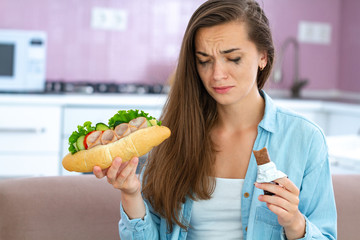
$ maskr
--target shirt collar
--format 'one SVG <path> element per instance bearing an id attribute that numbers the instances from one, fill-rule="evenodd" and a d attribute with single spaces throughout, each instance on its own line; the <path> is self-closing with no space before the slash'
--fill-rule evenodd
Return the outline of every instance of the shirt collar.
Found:
<path id="1" fill-rule="evenodd" d="M 263 98 L 264 98 L 265 102 L 265 110 L 264 115 L 262 120 L 259 124 L 259 126 L 265 130 L 273 133 L 276 132 L 277 129 L 276 122 L 277 108 L 275 104 L 271 98 L 266 94 L 264 90 L 260 90 L 260 93 Z"/>

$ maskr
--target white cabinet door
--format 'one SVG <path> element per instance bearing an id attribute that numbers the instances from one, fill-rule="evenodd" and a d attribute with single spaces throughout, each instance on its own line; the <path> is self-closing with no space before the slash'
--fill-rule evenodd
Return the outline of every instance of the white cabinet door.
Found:
<path id="1" fill-rule="evenodd" d="M 59 153 L 60 139 L 61 126 L 60 122 L 61 116 L 61 107 L 27 106 L 15 106 L 0 106 L 1 117 L 0 118 L 0 154 L 7 154 L 11 153 L 22 154 L 30 154 L 39 152 L 44 153 L 54 152 Z"/>
<path id="2" fill-rule="evenodd" d="M 0 177 L 15 177 L 38 176 L 50 176 L 59 175 L 60 134 L 61 132 L 61 107 L 43 106 L 9 105 L 6 106 L 2 105 L 0 107 L 1 116 L 0 119 Z"/>
<path id="3" fill-rule="evenodd" d="M 329 133 L 328 131 L 328 136 L 347 135 L 353 135 L 360 134 L 360 105 L 356 104 L 329 103 L 326 105 L 326 109 L 329 113 L 328 124 Z"/>
<path id="4" fill-rule="evenodd" d="M 337 112 L 330 114 L 330 116 L 328 122 L 329 133 L 328 134 L 329 136 L 340 135 L 351 135 L 360 134 L 360 115 L 356 115 L 349 113 L 335 113 Z"/>

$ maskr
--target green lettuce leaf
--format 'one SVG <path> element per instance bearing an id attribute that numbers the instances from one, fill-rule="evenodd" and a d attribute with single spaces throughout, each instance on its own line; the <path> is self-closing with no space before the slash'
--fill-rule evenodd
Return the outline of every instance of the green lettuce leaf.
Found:
<path id="1" fill-rule="evenodd" d="M 121 110 L 116 113 L 113 117 L 109 119 L 108 124 L 108 126 L 112 129 L 113 129 L 118 125 L 122 123 L 127 123 L 134 119 L 138 117 L 145 117 L 148 121 L 153 119 L 157 119 L 149 115 L 149 114 L 139 110 L 135 109 L 136 110 Z M 79 137 L 82 136 L 86 135 L 96 129 L 96 127 L 91 125 L 93 124 L 89 121 L 87 121 L 81 126 L 82 125 L 77 126 L 78 130 L 73 132 L 69 138 L 69 146 L 68 150 L 73 154 L 79 151 L 76 146 L 76 143 Z M 161 121 L 157 121 L 157 125 L 161 126 Z"/>
<path id="2" fill-rule="evenodd" d="M 134 119 L 138 117 L 144 117 L 148 120 L 157 119 L 142 111 L 136 109 L 134 110 L 121 110 L 116 113 L 111 119 L 110 117 L 108 124 L 110 128 L 114 128 L 118 125 L 122 123 L 127 123 Z M 161 124 L 160 120 L 156 123 L 160 126 Z"/>
<path id="3" fill-rule="evenodd" d="M 95 130 L 95 128 L 90 121 L 86 121 L 82 126 L 80 125 L 77 126 L 78 130 L 79 131 L 74 131 L 69 138 L 69 146 L 68 150 L 73 154 L 77 152 L 78 150 L 76 147 L 76 142 L 79 137 L 82 136 L 86 135 L 91 132 Z"/>

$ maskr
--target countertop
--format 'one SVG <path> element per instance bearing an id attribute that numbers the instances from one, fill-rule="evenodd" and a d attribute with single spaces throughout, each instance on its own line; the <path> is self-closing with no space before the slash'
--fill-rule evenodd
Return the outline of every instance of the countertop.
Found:
<path id="1" fill-rule="evenodd" d="M 267 89 L 269 90 L 265 90 L 272 98 L 277 99 L 285 100 L 300 101 L 316 101 L 333 102 L 337 103 L 356 104 L 360 104 L 360 93 L 354 92 L 343 92 L 330 90 L 314 91 L 308 90 L 310 91 L 304 91 L 299 98 L 295 98 L 291 97 L 291 95 L 289 91 L 283 90 Z"/>
<path id="2" fill-rule="evenodd" d="M 39 105 L 76 106 L 83 106 L 87 105 L 96 106 L 114 106 L 123 104 L 127 106 L 145 106 L 162 105 L 166 102 L 167 95 L 163 94 L 93 94 L 89 95 L 85 94 L 0 94 L 0 103 L 21 104 L 32 105 L 36 104 Z"/>
<path id="3" fill-rule="evenodd" d="M 0 94 L 0 104 L 11 104 L 15 105 L 19 104 L 24 105 L 33 105 L 72 106 L 91 106 L 95 107 L 108 106 L 115 106 L 124 105 L 132 107 L 141 106 L 160 106 L 164 105 L 167 99 L 167 94 L 100 94 L 68 94 Z M 276 102 L 286 107 L 299 109 L 303 108 L 324 111 L 333 111 L 340 112 L 345 111 L 360 115 L 360 100 L 340 97 L 333 97 L 319 98 L 312 97 L 296 98 L 292 98 L 270 92 L 269 94 Z"/>

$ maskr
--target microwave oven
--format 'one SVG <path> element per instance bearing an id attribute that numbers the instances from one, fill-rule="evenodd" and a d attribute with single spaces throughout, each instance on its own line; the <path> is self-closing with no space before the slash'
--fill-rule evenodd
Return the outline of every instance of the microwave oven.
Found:
<path id="1" fill-rule="evenodd" d="M 0 29 L 0 92 L 43 92 L 45 89 L 46 55 L 46 33 L 41 31 L 13 30 Z"/>

